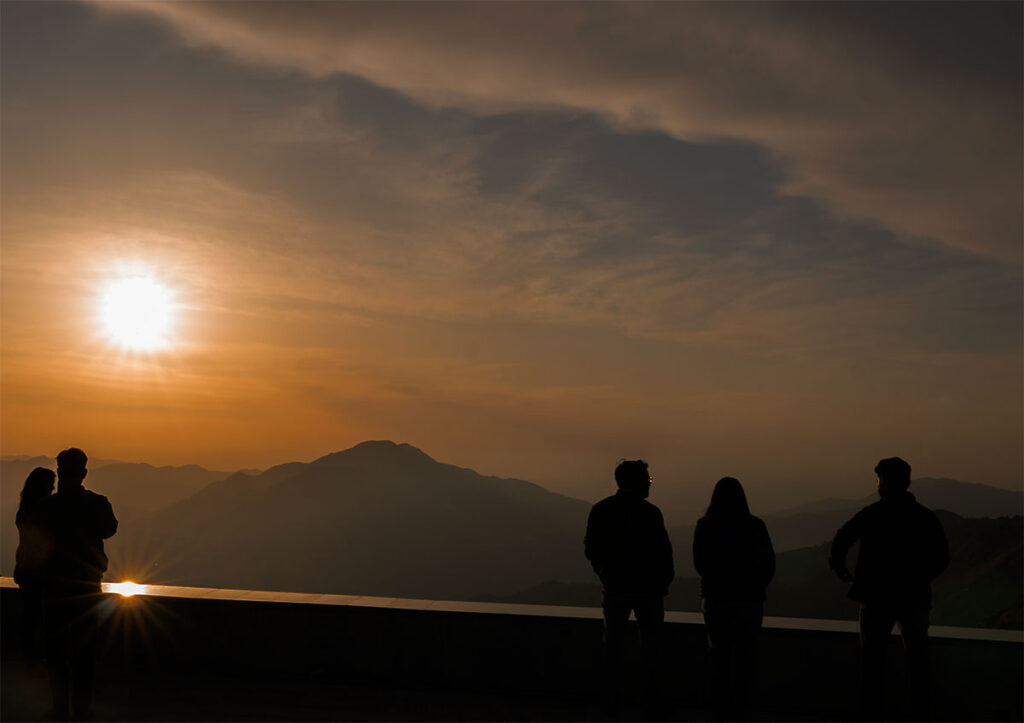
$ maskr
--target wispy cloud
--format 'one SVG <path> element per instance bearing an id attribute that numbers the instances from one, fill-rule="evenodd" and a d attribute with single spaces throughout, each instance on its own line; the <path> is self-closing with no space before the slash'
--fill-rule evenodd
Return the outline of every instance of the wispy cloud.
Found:
<path id="1" fill-rule="evenodd" d="M 490 111 L 500 108 L 574 107 L 599 113 L 626 127 L 660 129 L 682 139 L 741 138 L 769 147 L 792 163 L 789 191 L 821 197 L 839 212 L 878 219 L 898 232 L 929 237 L 1012 261 L 1020 260 L 1021 112 L 1019 53 L 1020 7 L 1012 4 L 895 7 L 875 4 L 848 8 L 795 4 L 625 3 L 534 5 L 527 4 L 193 3 L 117 3 L 102 5 L 112 10 L 144 12 L 172 24 L 189 44 L 214 46 L 244 61 L 322 76 L 352 73 L 434 104 Z"/>

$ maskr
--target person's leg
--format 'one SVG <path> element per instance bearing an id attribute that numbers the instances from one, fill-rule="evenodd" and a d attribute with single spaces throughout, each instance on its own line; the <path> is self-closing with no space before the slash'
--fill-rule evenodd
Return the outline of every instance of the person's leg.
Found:
<path id="1" fill-rule="evenodd" d="M 40 662 L 40 641 L 42 629 L 42 593 L 41 586 L 37 584 L 25 583 L 20 586 L 20 596 L 22 604 L 22 621 L 21 640 L 25 661 L 31 665 Z"/>
<path id="2" fill-rule="evenodd" d="M 99 592 L 88 591 L 75 601 L 75 617 L 71 625 L 70 650 L 72 719 L 77 720 L 90 720 L 92 716 L 93 687 L 96 649 L 98 633 L 97 604 L 99 600 Z"/>
<path id="3" fill-rule="evenodd" d="M 657 717 L 666 712 L 666 702 L 664 678 L 664 597 L 660 595 L 646 595 L 636 599 L 633 607 L 637 619 L 644 676 L 646 702 L 645 706 L 649 715 Z"/>
<path id="4" fill-rule="evenodd" d="M 43 604 L 43 621 L 46 659 L 52 696 L 51 717 L 57 720 L 67 720 L 70 716 L 69 660 L 69 623 L 66 598 L 61 597 L 45 597 Z"/>
<path id="5" fill-rule="evenodd" d="M 621 702 L 624 688 L 624 653 L 630 610 L 630 603 L 623 595 L 606 591 L 603 596 L 605 663 L 605 681 L 604 690 L 606 706 L 610 708 L 612 713 L 616 713 Z"/>
<path id="6" fill-rule="evenodd" d="M 917 720 L 929 720 L 931 711 L 930 698 L 930 675 L 928 655 L 928 642 L 929 610 L 922 606 L 902 613 L 899 618 L 900 630 L 907 656 L 910 679 L 912 707 L 913 716 Z"/>
<path id="7" fill-rule="evenodd" d="M 734 670 L 732 698 L 732 708 L 734 717 L 739 720 L 745 720 L 749 718 L 756 679 L 757 657 L 757 642 L 763 619 L 763 603 L 757 602 L 735 603 L 734 652 Z"/>
<path id="8" fill-rule="evenodd" d="M 707 634 L 710 661 L 708 686 L 711 712 L 714 720 L 719 721 L 726 720 L 730 711 L 732 668 L 732 656 L 734 640 L 729 604 L 705 599 L 702 604 Z"/>
<path id="9" fill-rule="evenodd" d="M 861 700 L 862 712 L 866 720 L 880 720 L 883 715 L 885 687 L 885 662 L 887 645 L 895 622 L 895 617 L 892 611 L 886 607 L 866 605 L 862 604 L 860 610 L 861 674 Z"/>

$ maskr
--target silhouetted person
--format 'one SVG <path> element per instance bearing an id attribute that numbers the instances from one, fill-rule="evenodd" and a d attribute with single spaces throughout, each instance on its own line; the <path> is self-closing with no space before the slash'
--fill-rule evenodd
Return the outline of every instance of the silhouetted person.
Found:
<path id="1" fill-rule="evenodd" d="M 908 658 L 915 717 L 926 718 L 930 715 L 927 646 L 932 580 L 945 570 L 949 561 L 948 544 L 940 522 L 932 512 L 917 502 L 909 491 L 911 466 L 901 458 L 895 457 L 881 460 L 875 468 L 880 500 L 864 508 L 838 530 L 832 543 L 830 566 L 844 583 L 853 581 L 848 596 L 860 603 L 860 629 L 863 714 L 871 720 L 882 717 L 885 680 L 885 653 L 894 624 L 898 622 Z M 847 570 L 846 559 L 850 547 L 858 540 L 861 547 L 853 576 Z"/>
<path id="2" fill-rule="evenodd" d="M 39 654 L 42 625 L 42 608 L 45 566 L 50 556 L 52 542 L 40 520 L 41 502 L 52 494 L 55 482 L 55 473 L 48 468 L 37 467 L 30 472 L 25 481 L 16 515 L 16 524 L 19 536 L 14 573 L 14 579 L 20 588 L 23 614 L 22 642 L 25 658 L 32 664 L 42 659 Z"/>
<path id="3" fill-rule="evenodd" d="M 660 657 L 662 628 L 664 620 L 664 599 L 674 575 L 672 550 L 660 509 L 646 501 L 652 482 L 644 460 L 621 461 L 614 473 L 618 489 L 617 493 L 595 504 L 589 515 L 585 539 L 585 554 L 603 585 L 604 636 L 608 679 L 606 690 L 611 708 L 616 712 L 621 701 L 624 673 L 624 647 L 631 610 L 635 614 L 639 631 L 647 691 L 648 712 L 655 713 L 663 706 Z"/>
<path id="4" fill-rule="evenodd" d="M 97 607 L 101 594 L 100 581 L 108 565 L 102 542 L 117 531 L 117 521 L 107 498 L 84 489 L 82 485 L 87 472 L 87 456 L 79 448 L 69 448 L 57 455 L 58 492 L 41 503 L 40 519 L 53 544 L 46 568 L 46 583 L 43 609 L 47 660 L 54 706 L 49 716 L 57 720 L 89 720 L 92 716 L 92 687 L 98 627 Z"/>
<path id="5" fill-rule="evenodd" d="M 698 521 L 693 539 L 693 557 L 696 570 L 700 576 L 700 591 L 710 651 L 710 690 L 713 715 L 716 720 L 747 718 L 756 675 L 757 638 L 762 625 L 765 590 L 775 573 L 775 555 L 770 537 L 763 521 L 750 513 L 745 493 L 739 481 L 726 476 L 716 483 L 705 516 Z"/>

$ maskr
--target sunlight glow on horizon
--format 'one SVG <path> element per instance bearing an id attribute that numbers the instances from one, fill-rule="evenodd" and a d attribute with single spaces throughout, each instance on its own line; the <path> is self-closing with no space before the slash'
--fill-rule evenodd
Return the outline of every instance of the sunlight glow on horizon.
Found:
<path id="1" fill-rule="evenodd" d="M 143 595 L 147 593 L 148 586 L 142 584 L 138 584 L 131 581 L 124 581 L 119 583 L 105 583 L 103 586 L 105 592 L 110 592 L 119 594 L 124 597 L 131 597 L 137 595 Z"/>
<path id="2" fill-rule="evenodd" d="M 154 351 L 170 346 L 176 308 L 171 291 L 152 277 L 141 275 L 112 280 L 103 290 L 100 308 L 100 319 L 106 336 L 121 347 L 138 351 Z"/>

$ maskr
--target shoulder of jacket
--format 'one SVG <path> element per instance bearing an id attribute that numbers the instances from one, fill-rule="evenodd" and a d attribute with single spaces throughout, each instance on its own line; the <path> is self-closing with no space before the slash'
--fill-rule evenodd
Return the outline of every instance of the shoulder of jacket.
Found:
<path id="1" fill-rule="evenodd" d="M 718 534 L 723 528 L 722 520 L 714 516 L 705 515 L 699 519 L 695 527 L 694 533 L 709 534 Z"/>
<path id="2" fill-rule="evenodd" d="M 878 514 L 883 508 L 884 500 L 880 499 L 870 504 L 865 506 L 854 515 L 854 518 Z"/>

